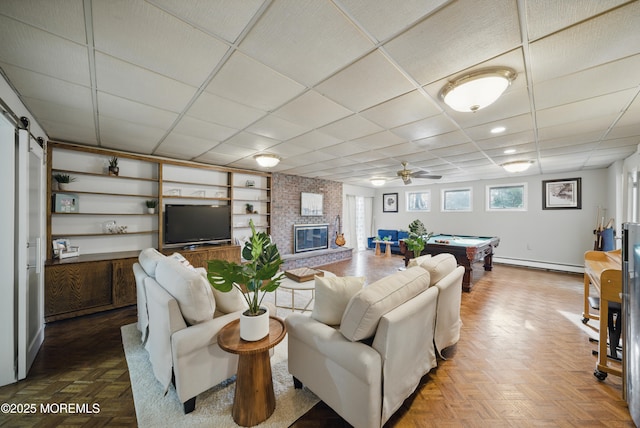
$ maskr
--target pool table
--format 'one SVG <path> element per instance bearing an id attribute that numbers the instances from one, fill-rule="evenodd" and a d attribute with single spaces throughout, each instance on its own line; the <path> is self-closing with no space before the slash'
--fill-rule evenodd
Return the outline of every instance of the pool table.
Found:
<path id="1" fill-rule="evenodd" d="M 462 285 L 464 291 L 471 291 L 472 267 L 474 263 L 484 259 L 484 267 L 485 271 L 492 271 L 492 259 L 494 252 L 494 248 L 498 246 L 500 241 L 499 237 L 485 237 L 439 234 L 430 236 L 421 255 L 429 254 L 436 255 L 442 253 L 450 253 L 455 256 L 458 264 L 465 267 L 465 272 Z M 407 250 L 406 244 L 402 241 L 400 244 L 401 251 L 404 255 L 405 263 L 405 267 L 413 256 L 413 252 Z"/>

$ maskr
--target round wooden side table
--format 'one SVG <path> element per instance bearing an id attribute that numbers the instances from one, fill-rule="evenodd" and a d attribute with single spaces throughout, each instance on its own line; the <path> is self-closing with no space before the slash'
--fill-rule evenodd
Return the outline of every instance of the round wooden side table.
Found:
<path id="1" fill-rule="evenodd" d="M 269 317 L 269 335 L 258 341 L 246 341 L 240 338 L 239 327 L 239 320 L 232 321 L 220 330 L 217 337 L 220 348 L 228 352 L 239 355 L 234 400 L 232 414 L 234 421 L 240 426 L 253 426 L 269 418 L 275 409 L 275 395 L 273 386 L 269 350 L 282 341 L 286 334 L 286 328 L 282 319 L 275 317 Z"/>

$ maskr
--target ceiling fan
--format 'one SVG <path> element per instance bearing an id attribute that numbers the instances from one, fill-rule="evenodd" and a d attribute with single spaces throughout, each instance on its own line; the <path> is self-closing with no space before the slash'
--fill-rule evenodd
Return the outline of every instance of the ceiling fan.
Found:
<path id="1" fill-rule="evenodd" d="M 426 171 L 419 170 L 413 171 L 407 169 L 407 161 L 401 162 L 403 169 L 397 172 L 397 176 L 401 178 L 406 186 L 412 182 L 411 178 L 439 179 L 443 177 L 440 175 L 434 175 L 430 174 Z"/>

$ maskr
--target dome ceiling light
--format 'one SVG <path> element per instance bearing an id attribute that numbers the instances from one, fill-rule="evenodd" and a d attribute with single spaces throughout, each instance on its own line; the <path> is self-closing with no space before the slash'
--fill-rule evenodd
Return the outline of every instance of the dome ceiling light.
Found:
<path id="1" fill-rule="evenodd" d="M 501 165 L 507 172 L 514 173 L 523 172 L 527 170 L 534 162 L 530 160 L 520 160 L 518 161 L 514 161 L 505 163 Z"/>
<path id="2" fill-rule="evenodd" d="M 504 92 L 516 78 L 517 74 L 512 68 L 495 68 L 481 69 L 462 76 L 448 83 L 444 86 L 440 92 L 441 99 L 450 107 L 454 110 L 461 112 L 475 112 L 494 103 Z"/>
<path id="3" fill-rule="evenodd" d="M 261 154 L 254 156 L 254 158 L 258 164 L 262 167 L 267 168 L 271 168 L 275 166 L 280 162 L 280 158 L 278 156 L 271 154 Z"/>

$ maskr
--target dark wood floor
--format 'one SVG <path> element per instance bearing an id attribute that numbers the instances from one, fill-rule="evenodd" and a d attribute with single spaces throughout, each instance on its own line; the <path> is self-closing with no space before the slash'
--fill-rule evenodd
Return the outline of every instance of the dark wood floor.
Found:
<path id="1" fill-rule="evenodd" d="M 603 383 L 592 376 L 596 361 L 580 321 L 582 309 L 582 276 L 497 265 L 492 272 L 480 272 L 474 275 L 474 289 L 462 297 L 462 329 L 460 342 L 448 352 L 448 360 L 439 360 L 439 365 L 423 378 L 420 386 L 385 426 L 392 427 L 516 427 L 539 426 L 566 427 L 633 427 L 626 404 L 622 399 L 622 380 L 610 374 Z M 131 427 L 136 425 L 132 394 L 120 336 L 120 326 L 136 321 L 136 308 L 132 307 L 106 313 L 47 324 L 45 342 L 26 380 L 0 388 L 0 403 L 98 403 L 100 413 L 86 415 L 28 415 L 0 414 L 0 427 L 113 426 Z M 340 276 L 351 275 L 366 276 L 369 283 L 397 270 L 403 263 L 399 255 L 391 258 L 374 257 L 371 252 L 355 254 L 352 261 L 336 263 L 323 268 Z M 294 427 L 339 427 L 348 425 L 324 404 L 320 403 L 295 423 Z"/>

